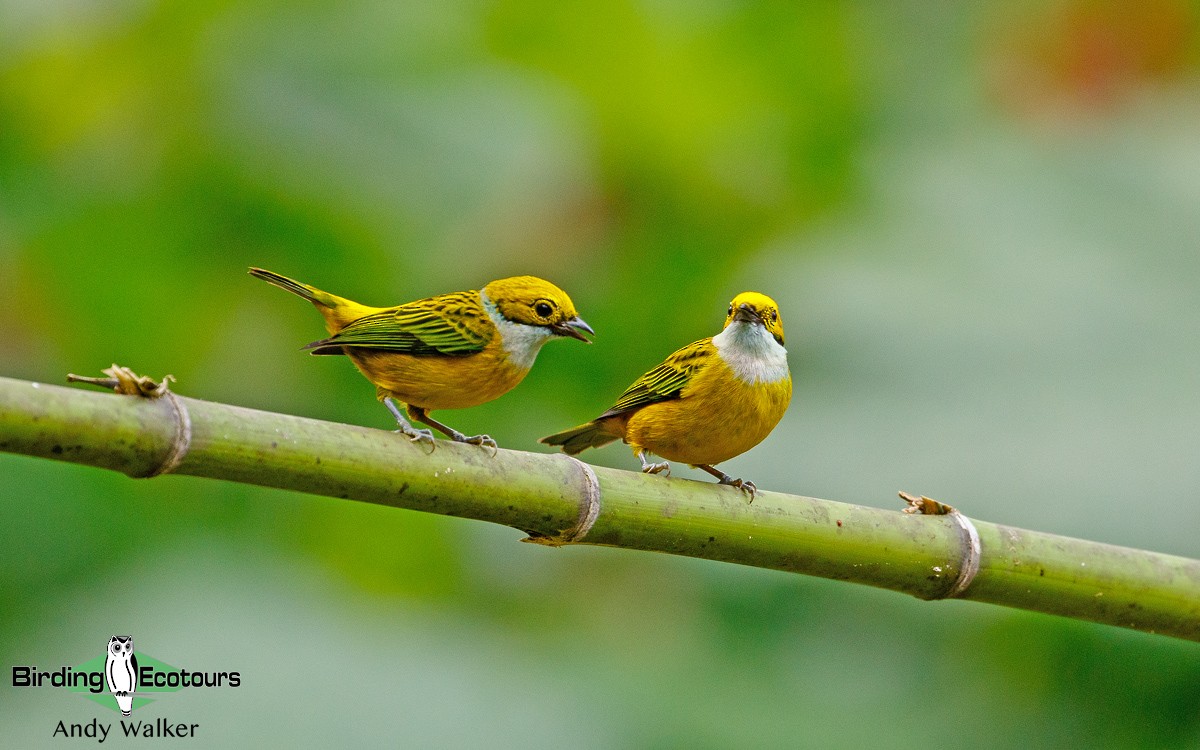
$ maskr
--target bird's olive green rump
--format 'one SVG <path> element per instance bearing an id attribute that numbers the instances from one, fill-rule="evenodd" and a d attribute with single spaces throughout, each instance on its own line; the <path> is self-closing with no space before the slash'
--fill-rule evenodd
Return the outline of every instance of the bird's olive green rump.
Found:
<path id="1" fill-rule="evenodd" d="M 250 274 L 311 301 L 324 318 L 329 336 L 303 347 L 316 355 L 346 355 L 377 389 L 377 394 L 396 418 L 402 432 L 415 440 L 433 441 L 432 432 L 413 428 L 392 401 L 404 403 L 409 417 L 430 425 L 455 440 L 494 447 L 494 441 L 486 435 L 468 437 L 429 417 L 428 412 L 439 409 L 464 408 L 492 401 L 515 387 L 529 371 L 542 345 L 552 338 L 568 336 L 587 342 L 582 332 L 594 333 L 578 315 L 569 296 L 550 282 L 528 275 L 492 281 L 482 289 L 444 294 L 391 307 L 369 307 L 263 269 L 250 268 Z"/>
<path id="2" fill-rule="evenodd" d="M 755 484 L 728 476 L 712 466 L 741 454 L 763 440 L 781 419 L 791 398 L 791 381 L 783 345 L 783 329 L 777 305 L 767 296 L 747 291 L 737 296 L 730 305 L 722 334 L 687 345 L 668 356 L 665 361 L 636 380 L 607 411 L 589 423 L 540 439 L 545 444 L 558 446 L 571 455 L 621 439 L 630 445 L 648 473 L 669 472 L 669 464 L 648 462 L 645 454 L 652 453 L 670 461 L 681 461 L 707 471 L 724 483 L 746 488 L 753 496 Z"/>

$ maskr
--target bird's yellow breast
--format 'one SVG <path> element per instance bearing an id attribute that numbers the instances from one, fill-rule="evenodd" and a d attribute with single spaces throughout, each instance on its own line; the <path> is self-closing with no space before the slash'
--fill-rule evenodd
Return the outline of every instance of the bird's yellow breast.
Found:
<path id="1" fill-rule="evenodd" d="M 718 356 L 713 356 L 712 362 L 695 375 L 678 399 L 651 404 L 640 409 L 629 417 L 624 436 L 635 452 L 644 449 L 667 460 L 693 464 L 717 464 L 741 454 L 761 442 L 780 421 L 790 401 L 792 389 L 790 374 L 771 382 L 749 383 L 742 379 Z"/>
<path id="2" fill-rule="evenodd" d="M 415 355 L 347 347 L 347 355 L 365 377 L 396 400 L 429 410 L 468 408 L 496 399 L 518 385 L 530 369 L 514 365 L 505 351 L 500 336 L 494 336 L 481 352 L 464 355 Z"/>

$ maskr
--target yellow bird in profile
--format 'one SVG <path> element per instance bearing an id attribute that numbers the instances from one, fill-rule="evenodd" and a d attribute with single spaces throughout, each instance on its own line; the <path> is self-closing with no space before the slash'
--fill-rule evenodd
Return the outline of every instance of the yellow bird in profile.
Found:
<path id="1" fill-rule="evenodd" d="M 400 432 L 414 441 L 435 441 L 431 430 L 414 428 L 395 403 L 404 403 L 408 418 L 429 425 L 455 441 L 495 448 L 497 443 L 488 435 L 467 436 L 428 416 L 432 410 L 467 408 L 496 399 L 516 386 L 530 370 L 542 345 L 554 337 L 571 337 L 590 343 L 581 332 L 594 333 L 590 326 L 579 317 L 569 296 L 554 284 L 529 275 L 491 281 L 483 289 L 445 294 L 392 307 L 377 308 L 356 303 L 264 269 L 251 267 L 248 273 L 310 301 L 324 317 L 330 336 L 303 347 L 315 355 L 345 355 L 377 389 L 377 395 L 396 419 Z"/>
<path id="2" fill-rule="evenodd" d="M 756 292 L 742 292 L 731 302 L 722 333 L 682 347 L 630 386 L 610 409 L 589 423 L 540 439 L 545 444 L 559 446 L 570 455 L 620 439 L 629 444 L 642 463 L 643 473 L 671 473 L 668 462 L 649 463 L 647 453 L 698 467 L 719 479 L 719 483 L 744 489 L 752 500 L 757 490 L 753 481 L 732 478 L 713 466 L 741 454 L 760 443 L 780 421 L 791 399 L 792 386 L 778 305 L 769 297 Z"/>

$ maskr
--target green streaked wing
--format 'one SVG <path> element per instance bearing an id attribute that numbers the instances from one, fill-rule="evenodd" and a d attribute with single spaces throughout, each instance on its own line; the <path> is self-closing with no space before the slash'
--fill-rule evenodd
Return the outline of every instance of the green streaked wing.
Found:
<path id="1" fill-rule="evenodd" d="M 420 355 L 462 355 L 481 351 L 492 337 L 494 327 L 478 300 L 478 293 L 473 291 L 448 294 L 409 303 L 365 316 L 349 324 L 333 336 L 307 345 L 316 353 L 339 353 L 342 346 Z"/>
<path id="2" fill-rule="evenodd" d="M 709 337 L 683 347 L 672 354 L 660 365 L 643 375 L 623 393 L 612 407 L 598 418 L 602 418 L 627 412 L 650 404 L 680 397 L 681 393 L 696 372 L 708 363 L 715 350 Z"/>

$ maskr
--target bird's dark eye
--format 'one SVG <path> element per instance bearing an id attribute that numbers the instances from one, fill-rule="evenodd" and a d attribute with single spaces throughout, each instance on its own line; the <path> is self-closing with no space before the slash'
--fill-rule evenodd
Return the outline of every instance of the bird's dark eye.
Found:
<path id="1" fill-rule="evenodd" d="M 732 317 L 733 313 L 733 308 L 732 304 L 731 304 L 728 309 L 727 315 Z"/>
<path id="2" fill-rule="evenodd" d="M 549 316 L 553 312 L 551 305 L 545 302 L 539 302 L 535 307 L 535 311 L 537 315 L 544 318 Z"/>
<path id="3" fill-rule="evenodd" d="M 770 315 L 770 319 L 772 323 L 776 322 L 777 318 L 777 314 L 776 311 L 771 311 Z"/>

